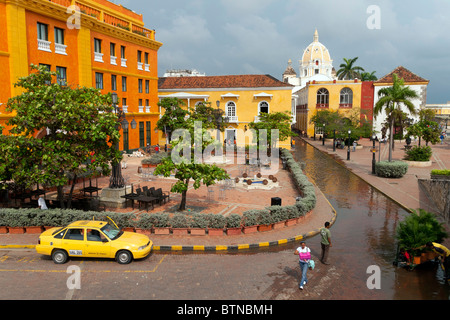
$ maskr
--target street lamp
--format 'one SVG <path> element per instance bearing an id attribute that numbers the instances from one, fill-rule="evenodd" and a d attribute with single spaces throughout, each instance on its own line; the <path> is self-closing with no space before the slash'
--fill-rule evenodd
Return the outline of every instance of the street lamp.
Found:
<path id="1" fill-rule="evenodd" d="M 348 142 L 347 157 L 348 162 L 350 159 L 350 140 L 351 130 L 349 130 L 348 133 Z"/>
<path id="2" fill-rule="evenodd" d="M 122 175 L 121 170 L 120 159 L 118 162 L 112 163 L 112 174 L 110 180 L 109 188 L 116 189 L 123 188 L 125 185 L 124 179 Z M 112 103 L 114 112 L 117 117 L 116 130 L 120 130 L 121 125 L 125 120 L 125 114 L 122 109 L 117 106 L 118 102 L 118 97 L 116 92 L 111 94 L 112 99 Z M 118 141 L 115 146 L 116 150 L 120 150 L 119 149 Z"/>
<path id="3" fill-rule="evenodd" d="M 333 152 L 337 151 L 336 150 L 336 129 L 334 129 L 333 132 L 334 132 L 333 139 Z"/>
<path id="4" fill-rule="evenodd" d="M 375 142 L 376 137 L 374 133 L 372 136 L 373 146 L 372 153 L 373 151 L 372 164 L 372 174 L 375 174 L 376 158 L 376 154 L 375 156 L 376 151 L 376 147 Z"/>
<path id="5" fill-rule="evenodd" d="M 324 147 L 325 143 L 325 124 L 323 124 L 323 129 L 322 140 L 322 144 Z"/>

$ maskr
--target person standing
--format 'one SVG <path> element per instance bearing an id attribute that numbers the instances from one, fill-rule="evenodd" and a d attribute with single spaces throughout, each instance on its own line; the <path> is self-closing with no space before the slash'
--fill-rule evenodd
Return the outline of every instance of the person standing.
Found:
<path id="1" fill-rule="evenodd" d="M 310 250 L 307 246 L 306 248 L 306 244 L 303 240 L 300 245 L 296 250 L 294 254 L 299 256 L 299 261 L 300 269 L 302 274 L 299 286 L 299 287 L 302 291 L 307 282 L 307 272 L 309 267 L 309 263 L 311 259 L 311 252 Z"/>
<path id="2" fill-rule="evenodd" d="M 438 243 L 432 242 L 428 242 L 425 246 L 429 249 L 438 254 L 441 259 L 441 266 L 444 271 L 445 276 L 446 280 L 450 280 L 450 250 L 446 247 Z"/>
<path id="3" fill-rule="evenodd" d="M 328 265 L 328 260 L 329 248 L 332 246 L 331 241 L 331 233 L 329 229 L 331 225 L 330 222 L 325 222 L 324 226 L 325 227 L 320 230 L 321 240 L 321 247 L 322 251 L 321 254 L 321 258 L 320 260 L 323 264 Z"/>
<path id="4" fill-rule="evenodd" d="M 45 199 L 41 196 L 38 199 L 38 205 L 41 210 L 48 210 L 48 207 L 47 207 Z"/>

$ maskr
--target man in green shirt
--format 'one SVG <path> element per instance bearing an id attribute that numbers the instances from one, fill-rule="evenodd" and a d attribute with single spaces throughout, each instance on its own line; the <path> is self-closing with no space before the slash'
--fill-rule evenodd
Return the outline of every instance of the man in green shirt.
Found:
<path id="1" fill-rule="evenodd" d="M 330 222 L 325 222 L 324 229 L 323 227 L 320 231 L 321 239 L 321 248 L 322 250 L 321 257 L 320 261 L 324 264 L 328 265 L 328 258 L 329 248 L 332 246 L 331 241 L 331 233 L 329 229 L 330 227 Z"/>

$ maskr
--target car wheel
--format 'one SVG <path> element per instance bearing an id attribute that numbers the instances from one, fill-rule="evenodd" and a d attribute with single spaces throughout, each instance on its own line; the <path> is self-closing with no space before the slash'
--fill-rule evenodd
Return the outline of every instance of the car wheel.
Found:
<path id="1" fill-rule="evenodd" d="M 66 252 L 63 250 L 55 250 L 52 254 L 52 260 L 57 264 L 64 264 L 68 260 L 68 256 Z"/>
<path id="2" fill-rule="evenodd" d="M 118 252 L 116 256 L 116 261 L 120 264 L 127 264 L 131 262 L 133 257 L 132 258 L 132 254 L 128 251 L 124 250 L 122 250 Z"/>

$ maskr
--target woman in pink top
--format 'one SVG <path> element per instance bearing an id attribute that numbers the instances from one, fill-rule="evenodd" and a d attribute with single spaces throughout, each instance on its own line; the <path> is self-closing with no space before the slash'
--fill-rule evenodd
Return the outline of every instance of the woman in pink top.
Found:
<path id="1" fill-rule="evenodd" d="M 306 285 L 307 281 L 307 271 L 309 266 L 309 262 L 311 258 L 311 252 L 310 250 L 307 246 L 306 248 L 306 244 L 303 240 L 300 245 L 302 245 L 296 249 L 295 254 L 299 256 L 299 263 L 302 274 L 301 280 L 299 286 L 300 289 L 303 290 L 303 287 Z"/>

